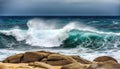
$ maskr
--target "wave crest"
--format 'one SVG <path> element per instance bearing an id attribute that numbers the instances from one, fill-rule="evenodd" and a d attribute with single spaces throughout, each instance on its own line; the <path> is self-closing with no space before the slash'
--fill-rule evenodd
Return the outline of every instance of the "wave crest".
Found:
<path id="1" fill-rule="evenodd" d="M 120 46 L 120 33 L 106 32 L 100 31 L 95 28 L 88 26 L 85 25 L 81 23 L 75 22 L 71 22 L 66 25 L 63 27 L 58 29 L 56 25 L 54 24 L 56 23 L 50 23 L 50 25 L 46 23 L 46 21 L 39 19 L 33 19 L 29 21 L 28 20 L 27 27 L 28 25 L 28 30 L 23 30 L 19 28 L 13 28 L 9 30 L 1 30 L 0 33 L 3 33 L 1 34 L 0 35 L 3 35 L 4 33 L 4 36 L 0 36 L 2 37 L 0 39 L 2 43 L 3 40 L 1 39 L 4 39 L 8 38 L 9 35 L 10 39 L 6 40 L 7 41 L 13 41 L 13 40 L 9 40 L 12 38 L 12 39 L 14 38 L 14 45 L 16 44 L 17 44 L 17 45 L 22 43 L 18 43 L 24 41 L 23 44 L 26 44 L 30 46 L 47 47 L 55 47 L 70 48 L 74 48 L 79 47 L 88 48 L 96 50 L 100 49 L 100 50 L 102 49 L 103 50 L 107 49 L 116 48 Z M 8 37 L 2 38 L 5 36 L 7 36 Z"/>

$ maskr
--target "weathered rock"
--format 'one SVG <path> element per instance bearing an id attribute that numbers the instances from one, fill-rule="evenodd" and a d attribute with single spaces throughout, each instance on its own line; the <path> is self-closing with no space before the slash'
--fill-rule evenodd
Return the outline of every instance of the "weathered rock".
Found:
<path id="1" fill-rule="evenodd" d="M 111 61 L 109 60 L 116 62 L 117 63 L 119 62 L 115 59 L 111 57 L 107 56 L 101 56 L 96 58 L 92 61 L 98 62 L 102 62 Z"/>
<path id="2" fill-rule="evenodd" d="M 78 62 L 82 64 L 90 64 L 91 62 L 78 56 L 70 56 Z"/>
<path id="3" fill-rule="evenodd" d="M 20 63 L 23 57 L 23 54 L 16 54 L 18 55 L 11 56 L 4 60 L 2 61 L 5 63 Z"/>
<path id="4" fill-rule="evenodd" d="M 52 65 L 64 65 L 76 62 L 79 62 L 83 64 L 87 64 L 91 63 L 91 62 L 84 59 L 78 56 L 70 56 L 62 55 L 58 53 L 55 53 L 43 51 L 39 51 L 35 52 L 27 52 L 23 54 L 19 54 L 12 56 L 9 57 L 2 62 L 11 63 L 26 63 L 38 61 L 45 62 Z"/>
<path id="5" fill-rule="evenodd" d="M 52 54 L 48 56 L 46 63 L 53 65 L 64 65 L 72 63 L 77 62 L 76 60 L 69 56 L 67 56 L 59 54 Z"/>
<path id="6" fill-rule="evenodd" d="M 45 63 L 55 66 L 60 66 L 69 64 L 72 63 L 65 60 L 57 60 L 55 61 L 48 61 Z"/>
<path id="7" fill-rule="evenodd" d="M 35 69 L 33 67 L 29 66 L 20 66 L 16 67 L 11 69 Z"/>
<path id="8" fill-rule="evenodd" d="M 65 65 L 60 69 L 86 69 L 87 67 L 87 66 L 80 63 L 73 63 L 71 64 Z"/>
<path id="9" fill-rule="evenodd" d="M 0 69 L 9 69 L 7 66 L 1 63 L 0 64 Z"/>
<path id="10" fill-rule="evenodd" d="M 50 65 L 43 62 L 36 62 L 32 63 L 29 63 L 29 66 L 40 67 L 41 68 L 50 69 L 54 69 L 53 66 Z"/>
<path id="11" fill-rule="evenodd" d="M 37 52 L 49 54 L 60 54 L 58 53 L 50 52 L 44 51 L 37 51 Z"/>
<path id="12" fill-rule="evenodd" d="M 47 60 L 50 61 L 48 60 L 52 61 L 51 60 L 53 61 L 56 60 L 54 61 L 59 60 L 66 60 L 72 62 L 78 62 L 71 57 L 65 55 L 57 54 L 52 54 L 48 56 Z"/>
<path id="13" fill-rule="evenodd" d="M 41 61 L 41 60 L 49 55 L 48 53 L 38 52 L 26 52 L 23 57 L 23 60 L 20 62 L 26 62 L 24 63 L 30 62 Z"/>
<path id="14" fill-rule="evenodd" d="M 42 62 L 46 62 L 47 60 L 47 58 L 44 58 L 40 61 Z"/>
<path id="15" fill-rule="evenodd" d="M 47 58 L 48 62 L 50 60 L 56 61 L 54 60 L 61 60 L 66 59 L 66 56 L 65 55 L 57 54 L 52 54 L 48 56 Z"/>
<path id="16" fill-rule="evenodd" d="M 120 64 L 115 63 L 117 62 L 111 61 L 107 61 L 105 62 L 94 62 L 87 68 L 90 69 L 120 69 Z"/>

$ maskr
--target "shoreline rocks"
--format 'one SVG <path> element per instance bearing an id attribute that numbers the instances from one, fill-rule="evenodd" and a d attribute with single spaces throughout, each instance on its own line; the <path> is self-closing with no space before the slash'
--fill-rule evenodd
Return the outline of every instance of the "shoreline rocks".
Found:
<path id="1" fill-rule="evenodd" d="M 102 56 L 95 58 L 92 62 L 80 57 L 80 56 L 73 55 L 69 55 L 69 56 L 57 53 L 42 51 L 38 51 L 34 52 L 26 52 L 21 54 L 17 54 L 9 57 L 4 60 L 3 61 L 0 65 L 0 69 L 120 69 L 120 65 L 117 60 L 111 57 L 107 56 Z M 13 64 L 15 64 L 15 66 L 13 65 L 13 68 L 11 65 Z M 8 63 L 10 66 L 7 66 Z"/>
<path id="2" fill-rule="evenodd" d="M 26 52 L 22 54 L 20 54 L 14 55 L 9 57 L 4 60 L 3 59 L 3 63 L 23 63 L 38 62 L 44 62 L 48 64 L 50 64 L 56 66 L 65 65 L 77 62 L 84 64 L 88 64 L 91 63 L 91 62 L 82 58 L 78 56 L 69 56 L 57 53 L 48 52 L 42 51 L 38 51 L 36 52 Z"/>

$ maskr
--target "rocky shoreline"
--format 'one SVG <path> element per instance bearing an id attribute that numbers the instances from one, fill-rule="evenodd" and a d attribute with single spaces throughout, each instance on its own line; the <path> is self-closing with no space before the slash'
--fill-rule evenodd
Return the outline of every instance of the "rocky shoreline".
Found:
<path id="1" fill-rule="evenodd" d="M 74 55 L 65 55 L 57 53 L 42 51 L 38 51 L 34 52 L 27 52 L 19 54 L 14 55 L 7 58 L 0 63 L 0 69 L 120 69 L 120 65 L 117 60 L 111 57 L 107 56 L 102 56 L 95 58 L 92 62 L 78 56 Z"/>

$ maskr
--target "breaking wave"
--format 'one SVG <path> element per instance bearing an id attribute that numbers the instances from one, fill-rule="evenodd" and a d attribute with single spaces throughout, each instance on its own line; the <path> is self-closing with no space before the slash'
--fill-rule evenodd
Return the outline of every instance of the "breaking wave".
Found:
<path id="1" fill-rule="evenodd" d="M 9 30 L 1 30 L 0 33 L 0 48 L 8 48 L 15 47 L 26 46 L 26 45 L 31 47 L 35 46 L 38 47 L 46 47 L 50 48 L 51 47 L 68 48 L 80 48 L 80 47 L 84 48 L 88 48 L 94 50 L 101 50 L 118 49 L 116 48 L 120 47 L 120 33 L 107 32 L 103 32 L 98 30 L 95 28 L 87 26 L 81 23 L 73 22 L 68 23 L 64 26 L 60 28 L 54 23 L 49 23 L 51 24 L 46 23 L 46 21 L 39 19 L 31 19 L 33 20 L 29 20 L 27 24 L 28 28 L 27 30 L 23 30 L 18 27 L 15 27 Z"/>

